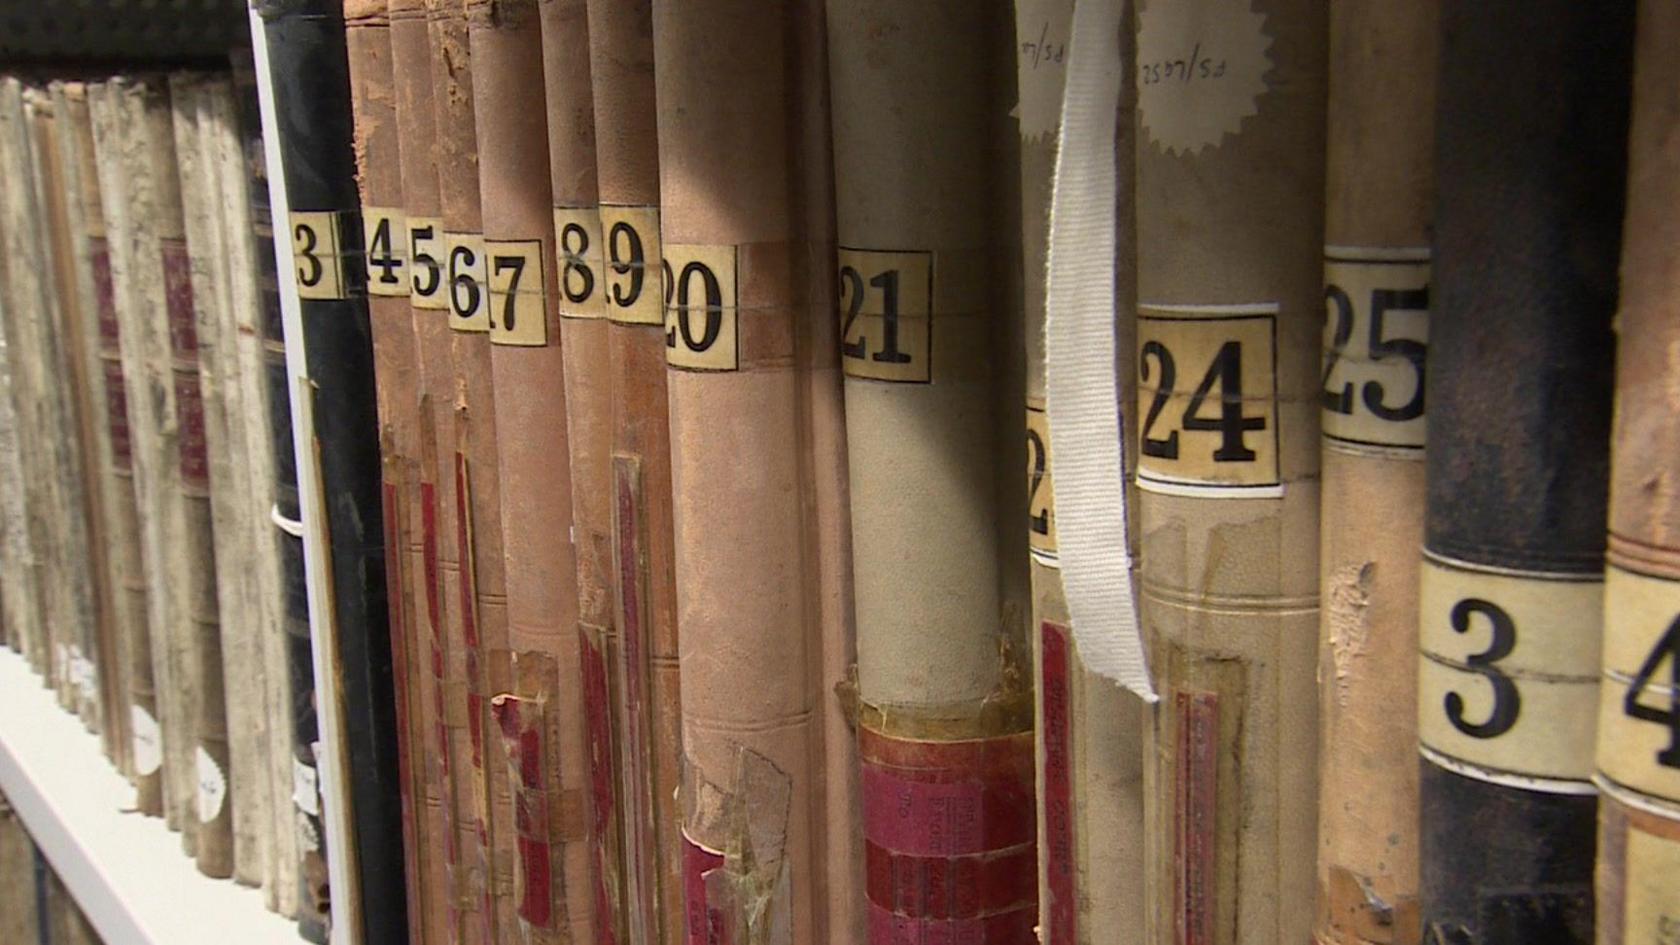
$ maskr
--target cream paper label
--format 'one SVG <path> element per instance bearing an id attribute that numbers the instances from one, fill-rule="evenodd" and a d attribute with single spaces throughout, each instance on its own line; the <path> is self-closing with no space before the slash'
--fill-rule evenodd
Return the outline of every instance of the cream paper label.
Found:
<path id="1" fill-rule="evenodd" d="M 581 208 L 555 208 L 553 212 L 559 314 L 564 317 L 579 318 L 605 318 L 607 313 L 604 301 L 601 266 L 602 222 L 597 207 Z"/>
<path id="2" fill-rule="evenodd" d="M 227 794 L 227 785 L 225 776 L 220 765 L 200 746 L 196 751 L 197 801 L 197 813 L 201 823 L 211 822 L 221 813 Z"/>
<path id="3" fill-rule="evenodd" d="M 1425 380 L 1429 319 L 1430 266 L 1428 249 L 1397 249 L 1326 246 L 1322 432 L 1329 446 L 1355 452 L 1371 448 L 1421 451 L 1425 441 Z"/>
<path id="4" fill-rule="evenodd" d="M 842 248 L 838 252 L 838 270 L 842 365 L 845 376 L 885 381 L 925 383 L 931 380 L 934 268 L 931 251 L 879 251 Z"/>
<path id="5" fill-rule="evenodd" d="M 1029 551 L 1035 560 L 1052 567 L 1060 567 L 1057 552 L 1054 490 L 1050 462 L 1050 440 L 1048 419 L 1042 403 L 1029 402 L 1026 411 L 1028 502 L 1028 531 Z"/>
<path id="6" fill-rule="evenodd" d="M 293 782 L 292 801 L 296 808 L 306 814 L 317 817 L 320 815 L 318 776 L 316 769 L 299 761 L 294 757 L 292 761 Z"/>
<path id="7" fill-rule="evenodd" d="M 300 299 L 345 299 L 346 290 L 337 213 L 332 211 L 294 211 L 289 212 L 294 275 Z"/>
<path id="8" fill-rule="evenodd" d="M 525 347 L 543 347 L 548 343 L 542 250 L 541 240 L 485 240 L 487 275 L 487 315 L 491 344 Z"/>
<path id="9" fill-rule="evenodd" d="M 1073 4 L 1073 0 L 1016 0 L 1017 69 L 1019 100 L 1015 113 L 1020 123 L 1020 134 L 1023 139 L 1036 140 L 1056 132 L 1059 122 Z"/>
<path id="10" fill-rule="evenodd" d="M 1598 671 L 1604 585 L 1597 575 L 1514 574 L 1430 556 L 1424 558 L 1420 579 L 1420 619 L 1419 737 L 1424 750 L 1465 766 L 1458 773 L 1495 781 L 1504 776 L 1578 784 L 1529 784 L 1530 789 L 1577 793 L 1590 792 L 1598 702 Z"/>
<path id="11" fill-rule="evenodd" d="M 653 206 L 624 206 L 602 205 L 600 209 L 600 222 L 605 243 L 605 285 L 603 294 L 609 317 L 612 321 L 629 324 L 662 325 L 664 321 L 663 307 L 662 264 L 658 208 Z"/>
<path id="12" fill-rule="evenodd" d="M 1250 0 L 1151 0 L 1138 13 L 1137 69 L 1138 108 L 1145 133 L 1151 142 L 1168 153 L 1193 154 L 1208 146 L 1218 146 L 1226 136 L 1238 134 L 1245 119 L 1258 113 L 1257 100 L 1267 89 L 1272 39 L 1266 33 L 1265 15 L 1254 11 Z"/>
<path id="13" fill-rule="evenodd" d="M 700 371 L 732 371 L 738 369 L 738 306 L 735 246 L 671 245 L 665 248 L 666 279 L 665 284 L 666 299 L 665 320 L 668 365 Z"/>
<path id="14" fill-rule="evenodd" d="M 409 291 L 412 307 L 430 310 L 445 310 L 449 304 L 448 281 L 445 277 L 446 253 L 442 222 L 439 218 L 411 217 L 408 221 L 410 258 L 409 275 Z"/>
<path id="15" fill-rule="evenodd" d="M 408 274 L 408 250 L 409 238 L 406 218 L 400 208 L 366 206 L 362 209 L 363 229 L 363 257 L 368 293 L 373 296 L 404 297 L 410 294 Z"/>
<path id="16" fill-rule="evenodd" d="M 1680 581 L 1650 576 L 1611 566 L 1606 570 L 1603 681 L 1598 720 L 1598 767 L 1609 780 L 1645 795 L 1680 804 Z"/>
<path id="17" fill-rule="evenodd" d="M 490 330 L 488 301 L 486 292 L 487 278 L 487 261 L 484 238 L 478 234 L 445 232 L 444 237 L 445 263 L 445 296 L 450 312 L 450 326 L 453 330 L 468 332 L 486 332 Z"/>
<path id="18" fill-rule="evenodd" d="M 138 705 L 131 705 L 131 717 L 133 760 L 136 775 L 144 777 L 156 773 L 161 765 L 162 755 L 161 735 L 157 721 L 148 711 Z"/>
<path id="19" fill-rule="evenodd" d="M 1631 945 L 1642 943 L 1653 945 L 1680 945 L 1680 841 L 1648 833 L 1630 825 L 1626 838 L 1624 919 L 1622 941 Z"/>

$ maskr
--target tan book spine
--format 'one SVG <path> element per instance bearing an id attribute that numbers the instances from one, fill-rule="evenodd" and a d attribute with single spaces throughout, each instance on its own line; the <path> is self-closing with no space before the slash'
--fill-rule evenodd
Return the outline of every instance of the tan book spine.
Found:
<path id="1" fill-rule="evenodd" d="M 245 479 L 250 462 L 243 433 L 232 272 L 228 255 L 229 225 L 221 197 L 220 166 L 214 154 L 214 99 L 231 95 L 229 80 L 180 72 L 169 77 L 174 137 L 188 245 L 208 473 L 213 487 L 210 494 L 211 535 L 217 564 L 217 605 L 223 661 L 228 763 L 220 788 L 231 805 L 235 879 L 250 886 L 262 884 L 269 812 L 262 735 L 268 722 L 261 655 L 260 614 L 255 598 L 253 557 L 248 522 L 256 512 L 248 506 L 252 497 Z M 200 789 L 216 790 L 214 777 Z"/>
<path id="2" fill-rule="evenodd" d="M 168 371 L 174 395 L 180 529 L 170 549 L 181 592 L 181 616 L 185 622 L 184 663 L 194 686 L 188 708 L 194 735 L 190 750 L 188 815 L 195 826 L 195 853 L 200 871 L 217 879 L 231 876 L 234 869 L 233 798 L 228 781 L 230 771 L 226 676 L 224 672 L 214 534 L 206 393 L 201 377 L 198 309 L 217 305 L 215 276 L 212 270 L 213 242 L 199 239 L 189 244 L 187 214 L 192 211 L 196 231 L 200 211 L 178 171 L 198 166 L 196 154 L 176 148 L 172 118 L 181 109 L 196 109 L 196 102 L 176 103 L 169 99 L 160 80 L 157 97 L 147 104 L 144 130 L 156 184 L 154 209 L 160 248 L 162 284 L 169 337 Z"/>
<path id="3" fill-rule="evenodd" d="M 45 517 L 48 504 L 40 494 L 48 481 L 38 469 L 44 454 L 35 446 L 41 406 L 28 362 L 34 355 L 34 335 L 28 322 L 38 318 L 43 306 L 41 279 L 46 275 L 35 243 L 29 121 L 25 114 L 22 84 L 9 77 L 0 84 L 0 155 L 5 172 L 0 179 L 5 194 L 0 206 L 5 225 L 0 231 L 4 252 L 0 256 L 0 272 L 4 277 L 4 318 L 18 476 L 14 481 L 20 494 L 14 526 L 16 561 L 5 569 L 16 578 L 7 581 L 8 616 L 33 667 L 56 689 L 48 604 L 47 570 L 50 554 Z"/>
<path id="4" fill-rule="evenodd" d="M 595 942 L 614 943 L 625 940 L 624 910 L 630 893 L 617 866 L 619 805 L 613 776 L 614 708 L 610 691 L 611 667 L 622 646 L 614 595 L 614 467 L 612 457 L 614 383 L 609 354 L 609 292 L 605 242 L 597 183 L 597 155 L 588 20 L 585 0 L 539 0 L 556 258 L 553 262 L 566 393 L 567 443 L 570 455 L 572 532 L 577 571 L 577 638 L 579 677 L 572 683 L 581 689 L 587 746 L 577 761 L 586 766 L 589 819 L 588 891 L 593 901 Z"/>
<path id="5" fill-rule="evenodd" d="M 1418 576 L 1424 502 L 1424 357 L 1428 337 L 1429 255 L 1439 3 L 1351 2 L 1331 6 L 1325 273 L 1329 318 L 1325 326 L 1321 555 L 1319 825 L 1317 940 L 1326 945 L 1405 944 L 1419 941 L 1417 833 L 1418 810 L 1416 677 Z"/>
<path id="6" fill-rule="evenodd" d="M 608 318 L 608 358 L 612 378 L 611 543 L 616 653 L 584 652 L 586 674 L 595 662 L 598 688 L 609 700 L 608 751 L 592 755 L 597 780 L 595 819 L 601 823 L 600 883 L 623 904 L 619 940 L 637 945 L 678 945 L 684 935 L 679 790 L 682 756 L 670 446 L 659 207 L 659 172 L 651 0 L 590 0 L 588 17 L 605 298 Z"/>
<path id="7" fill-rule="evenodd" d="M 72 167 L 62 145 L 70 123 L 57 96 L 49 90 L 36 91 L 36 196 L 43 215 L 43 235 L 53 277 L 53 304 L 46 334 L 50 391 L 48 407 L 57 434 L 53 447 L 61 484 L 59 553 L 67 603 L 62 680 L 75 711 L 92 730 L 99 731 L 103 725 L 98 674 L 101 641 L 107 634 L 109 609 L 104 606 L 108 584 L 103 543 L 97 539 L 97 499 L 87 477 L 93 434 L 87 401 L 88 382 L 83 370 L 81 328 L 82 295 L 77 256 L 77 241 L 72 218 Z"/>
<path id="8" fill-rule="evenodd" d="M 168 475 L 169 466 L 160 471 L 155 460 L 161 435 L 159 408 L 152 401 L 139 345 L 152 337 L 123 338 L 140 320 L 138 310 L 147 305 L 141 292 L 139 242 L 129 194 L 134 182 L 128 177 L 129 123 L 124 98 L 130 91 L 128 83 L 112 81 L 90 87 L 89 103 L 109 280 L 109 298 L 102 299 L 100 334 L 107 398 L 113 414 L 123 411 L 124 423 L 110 426 L 114 468 L 129 487 L 134 537 L 126 556 L 125 597 L 132 609 L 128 659 L 132 754 L 138 809 L 152 816 L 165 815 L 165 773 L 161 722 L 168 699 L 159 697 L 157 682 L 169 679 L 162 669 L 167 624 L 172 612 L 159 563 L 158 536 L 163 523 L 155 510 L 160 475 Z M 94 244 L 96 272 L 99 246 Z"/>
<path id="9" fill-rule="evenodd" d="M 1059 117 L 1073 5 L 1065 0 L 1016 0 L 1017 91 L 1021 141 L 1021 182 L 1027 366 L 1026 434 L 1027 532 L 1033 593 L 1034 678 L 1039 800 L 1040 936 L 1045 945 L 1106 942 L 1135 928 L 1143 911 L 1143 734 L 1148 714 L 1139 698 L 1085 668 L 1076 646 L 1062 589 L 1045 399 L 1045 279 L 1051 191 L 1060 132 Z M 1131 119 L 1124 112 L 1115 130 L 1122 199 L 1117 221 L 1116 336 L 1119 363 L 1128 364 L 1135 353 L 1135 218 L 1130 209 L 1134 140 Z M 1133 25 L 1127 16 L 1122 51 L 1126 103 L 1135 102 Z M 1135 374 L 1121 374 L 1122 403 L 1135 404 Z M 1128 445 L 1135 434 L 1135 410 L 1122 410 Z M 1128 469 L 1135 463 L 1135 446 L 1129 446 Z M 1136 561 L 1136 529 L 1128 535 Z"/>
<path id="10" fill-rule="evenodd" d="M 1316 647 L 1318 616 L 1319 329 L 1322 298 L 1326 5 L 1286 0 L 1147 0 L 1138 6 L 1136 167 L 1139 456 L 1140 612 L 1160 699 L 1146 750 L 1146 939 L 1188 945 L 1262 945 L 1306 941 L 1312 931 L 1316 809 Z"/>
<path id="11" fill-rule="evenodd" d="M 1019 410 L 1025 394 L 1018 321 L 1019 204 L 1007 198 L 1019 178 L 1011 110 L 1012 17 L 1005 3 L 839 1 L 828 3 L 840 303 L 857 627 L 862 826 L 869 872 L 868 941 L 882 943 L 910 939 L 1022 943 L 1032 941 L 1037 918 L 1032 711 L 1021 511 L 1026 502 Z M 941 882 L 941 874 L 973 877 L 957 886 Z"/>
<path id="12" fill-rule="evenodd" d="M 92 549 L 101 574 L 99 605 L 103 611 L 96 659 L 103 741 L 108 754 L 125 775 L 133 778 L 132 737 L 128 689 L 131 647 L 140 634 L 133 629 L 133 620 L 144 620 L 143 585 L 139 585 L 138 548 L 132 480 L 129 470 L 126 405 L 119 377 L 114 384 L 108 374 L 115 361 L 115 324 L 108 247 L 96 169 L 87 87 L 77 81 L 54 85 L 55 106 L 59 114 L 59 147 L 65 163 L 78 303 L 71 332 L 81 395 L 88 491 L 93 509 Z"/>
<path id="13" fill-rule="evenodd" d="M 1680 10 L 1669 4 L 1644 0 L 1638 4 L 1627 205 L 1623 232 L 1615 404 L 1610 471 L 1609 534 L 1595 784 L 1600 790 L 1596 878 L 1597 942 L 1602 945 L 1660 942 L 1680 934 L 1680 823 L 1680 513 L 1673 501 L 1680 484 L 1676 477 L 1680 416 L 1669 393 L 1680 380 L 1680 368 L 1669 355 L 1680 343 L 1674 308 L 1680 285 L 1680 223 L 1673 211 L 1680 198 L 1680 163 L 1672 146 L 1680 118 L 1680 65 L 1670 53 L 1680 34 Z"/>
<path id="14" fill-rule="evenodd" d="M 540 15 L 536 0 L 468 0 L 466 13 L 471 50 L 486 262 L 491 375 L 495 392 L 503 548 L 508 594 L 508 633 L 515 669 L 513 692 L 521 698 L 542 702 L 545 738 L 524 742 L 528 764 L 539 765 L 550 811 L 546 836 L 532 837 L 521 831 L 515 889 L 522 926 L 533 940 L 594 941 L 594 902 L 587 823 L 588 759 L 577 633 L 578 605 L 572 525 L 564 362 L 558 318 L 559 293 L 546 110 L 530 106 L 544 88 Z"/>
<path id="15" fill-rule="evenodd" d="M 38 589 L 27 519 L 27 499 L 19 442 L 18 419 L 4 318 L 0 315 L 0 557 L 6 564 L 0 571 L 0 614 L 6 644 L 25 657 L 34 667 L 41 619 Z M 10 300 L 0 296 L 0 313 L 10 306 Z"/>
<path id="16" fill-rule="evenodd" d="M 515 834 L 511 788 L 505 764 L 500 763 L 489 699 L 492 694 L 511 690 L 506 571 L 503 551 L 497 430 L 488 333 L 488 295 L 471 53 L 463 3 L 458 0 L 428 0 L 441 205 L 445 237 L 445 264 L 454 369 L 453 436 L 447 440 L 454 461 L 461 585 L 457 590 L 462 606 L 466 675 L 465 703 L 470 725 L 477 839 L 491 850 L 482 887 L 486 920 L 499 932 L 518 928 L 513 890 Z"/>
<path id="17" fill-rule="evenodd" d="M 455 800 L 456 848 L 473 893 L 463 905 L 480 935 L 472 941 L 494 941 L 488 908 L 488 836 L 476 813 L 471 723 L 466 702 L 468 680 L 463 631 L 454 452 L 455 372 L 448 318 L 448 290 L 436 147 L 437 130 L 431 52 L 425 5 L 419 0 L 393 0 L 388 4 L 396 129 L 406 230 L 402 292 L 408 297 L 418 364 L 420 493 L 427 611 L 441 613 L 446 682 L 442 709 L 448 740 L 450 782 Z M 424 817 L 428 760 L 415 753 L 409 765 L 414 810 L 405 814 L 409 889 L 426 889 L 427 873 L 441 868 L 445 841 L 439 825 Z M 428 930 L 422 896 L 409 896 L 410 932 L 416 941 L 433 941 L 441 931 Z"/>
<path id="18" fill-rule="evenodd" d="M 666 327 L 684 760 L 682 777 L 685 941 L 812 943 L 843 939 L 859 927 L 830 906 L 828 806 L 828 754 L 851 764 L 845 745 L 825 745 L 833 666 L 825 646 L 847 639 L 849 570 L 835 313 L 823 19 L 820 4 L 802 2 L 768 6 L 736 0 L 656 0 L 652 14 L 660 162 L 661 247 L 667 275 Z"/>

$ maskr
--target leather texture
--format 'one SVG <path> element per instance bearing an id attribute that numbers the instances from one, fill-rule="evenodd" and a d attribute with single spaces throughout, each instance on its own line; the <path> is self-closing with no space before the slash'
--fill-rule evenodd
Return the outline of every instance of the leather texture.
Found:
<path id="1" fill-rule="evenodd" d="M 1427 393 L 1430 414 L 1425 551 L 1478 565 L 1522 569 L 1551 584 L 1596 580 L 1603 566 L 1616 278 L 1623 197 L 1634 4 L 1625 2 L 1583 8 L 1569 3 L 1491 7 L 1447 0 L 1442 7 L 1442 58 L 1437 127 L 1436 316 Z M 1420 868 L 1425 942 L 1592 942 L 1592 861 L 1595 799 L 1590 793 L 1525 790 L 1446 770 L 1426 759 L 1422 764 Z M 1523 56 L 1502 56 L 1505 38 L 1518 20 L 1532 27 Z M 1558 739 L 1571 718 L 1516 717 Z M 1597 625 L 1568 627 L 1569 638 L 1596 654 Z M 1549 64 L 1583 58 L 1597 63 L 1591 72 L 1556 73 Z M 1420 720 L 1443 709 L 1420 695 Z M 1544 679 L 1519 684 L 1535 701 Z M 1548 95 L 1533 94 L 1540 82 L 1556 82 Z M 1419 629 L 1427 635 L 1432 617 L 1426 610 Z M 1516 625 L 1519 661 L 1525 627 Z"/>
<path id="2" fill-rule="evenodd" d="M 1321 3 L 1263 0 L 1242 16 L 1208 0 L 1149 0 L 1138 5 L 1139 110 L 1136 128 L 1139 412 L 1145 413 L 1139 455 L 1140 615 L 1160 696 L 1145 749 L 1146 939 L 1255 945 L 1305 941 L 1311 932 L 1314 851 L 1318 489 L 1318 397 L 1323 215 L 1326 10 Z M 1255 460 L 1222 461 L 1208 433 L 1190 434 L 1188 391 L 1213 374 L 1198 342 L 1264 346 L 1270 334 L 1271 372 L 1222 379 L 1221 402 L 1266 423 L 1244 439 Z M 1192 84 L 1150 80 L 1204 35 L 1231 78 L 1199 101 Z M 1155 458 L 1149 441 L 1168 444 L 1176 435 L 1179 456 L 1213 463 L 1186 467 L 1195 486 L 1181 494 L 1142 482 Z M 1272 438 L 1279 495 L 1267 499 L 1218 490 L 1264 459 L 1265 438 Z M 1243 335 L 1218 307 L 1274 305 L 1271 329 Z M 1239 118 L 1199 138 L 1184 130 L 1209 113 Z M 1172 399 L 1166 359 L 1176 352 L 1182 358 Z M 1160 306 L 1192 306 L 1188 320 L 1161 319 L 1177 310 Z M 1244 57 L 1266 42 L 1264 67 Z"/>
<path id="3" fill-rule="evenodd" d="M 336 663 L 344 712 L 346 756 L 358 759 L 348 773 L 357 849 L 356 877 L 364 943 L 395 943 L 408 939 L 403 878 L 396 716 L 381 521 L 380 457 L 374 384 L 373 333 L 364 299 L 354 296 L 342 299 L 303 299 L 301 305 L 306 367 L 313 388 L 315 429 L 309 431 L 324 495 L 332 498 L 325 511 L 337 639 Z M 324 211 L 354 222 L 358 208 L 344 21 L 337 0 L 290 0 L 262 5 L 289 203 L 292 212 Z M 359 227 L 347 226 L 342 246 L 359 246 Z"/>

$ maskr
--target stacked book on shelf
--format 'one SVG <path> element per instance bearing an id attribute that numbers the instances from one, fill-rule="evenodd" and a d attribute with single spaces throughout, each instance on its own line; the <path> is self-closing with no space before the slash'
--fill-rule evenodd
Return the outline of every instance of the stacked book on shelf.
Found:
<path id="1" fill-rule="evenodd" d="M 207 874 L 256 886 L 313 941 L 447 945 L 1058 945 L 1135 940 L 1176 945 L 1485 945 L 1680 942 L 1680 333 L 1680 158 L 1680 13 L 1661 0 L 1503 5 L 1457 0 L 788 0 L 261 0 L 252 6 L 257 69 L 0 81 L 0 626 Z"/>

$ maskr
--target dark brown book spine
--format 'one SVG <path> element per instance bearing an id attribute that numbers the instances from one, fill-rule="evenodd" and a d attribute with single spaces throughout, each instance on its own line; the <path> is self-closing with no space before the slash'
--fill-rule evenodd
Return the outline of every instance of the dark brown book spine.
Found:
<path id="1" fill-rule="evenodd" d="M 1598 707 L 1607 487 L 1618 260 L 1623 208 L 1634 12 L 1632 0 L 1586 6 L 1559 0 L 1511 6 L 1444 0 L 1437 118 L 1434 313 L 1431 327 L 1425 537 L 1419 600 L 1420 882 L 1424 941 L 1443 944 L 1592 943 L 1596 792 L 1591 782 Z M 1522 55 L 1509 55 L 1508 38 L 1519 28 L 1526 41 Z M 1587 60 L 1594 69 L 1558 71 L 1555 63 Z"/>

